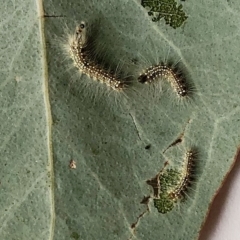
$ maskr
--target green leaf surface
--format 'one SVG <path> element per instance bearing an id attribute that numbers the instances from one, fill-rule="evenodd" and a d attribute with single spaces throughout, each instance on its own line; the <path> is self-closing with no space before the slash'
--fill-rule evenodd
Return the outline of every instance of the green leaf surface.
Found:
<path id="1" fill-rule="evenodd" d="M 1 180 L 0 190 L 1 216 L 0 239 L 54 239 L 58 240 L 75 239 L 142 239 L 150 239 L 189 240 L 196 239 L 207 213 L 209 205 L 234 161 L 240 138 L 239 128 L 240 124 L 238 57 L 240 53 L 237 15 L 240 9 L 237 1 L 229 3 L 221 1 L 217 4 L 204 1 L 193 2 L 185 1 L 184 8 L 191 16 L 183 28 L 173 29 L 161 22 L 153 23 L 139 1 L 120 0 L 63 1 L 54 0 L 43 2 L 44 12 L 44 32 L 42 31 L 41 8 L 31 1 L 6 2 L 0 10 L 3 17 L 1 28 L 2 37 L 1 42 L 1 100 L 2 106 L 1 117 L 2 121 L 1 130 L 2 141 L 1 152 Z M 128 72 L 134 73 L 148 66 L 146 59 L 153 63 L 156 58 L 162 60 L 166 58 L 181 62 L 195 86 L 194 99 L 188 102 L 177 102 L 169 84 L 164 84 L 162 92 L 154 92 L 161 97 L 153 97 L 153 89 L 145 85 L 137 84 L 135 90 L 127 98 L 121 97 L 116 100 L 115 96 L 84 75 L 80 76 L 69 57 L 64 55 L 61 43 L 67 40 L 67 33 L 73 34 L 77 23 L 84 20 L 97 29 L 96 42 L 104 59 L 114 66 L 122 60 Z M 190 146 L 196 146 L 199 152 L 194 185 L 188 192 L 189 197 L 165 214 L 160 214 L 154 206 L 153 189 L 145 182 L 158 174 L 167 162 L 173 169 L 179 169 L 182 164 L 184 152 Z M 68 168 L 71 160 L 76 161 L 76 169 Z M 180 137 L 182 142 L 171 146 Z"/>
<path id="2" fill-rule="evenodd" d="M 46 104 L 47 92 L 45 86 L 46 79 L 43 73 L 43 48 L 40 30 L 40 21 L 38 9 L 35 1 L 5 1 L 1 3 L 1 38 L 0 42 L 1 46 L 1 54 L 0 59 L 1 71 L 1 85 L 0 92 L 1 112 L 0 116 L 1 120 L 1 133 L 0 204 L 0 239 L 4 240 L 23 239 L 50 239 L 53 222 L 53 197 L 51 185 L 52 169 L 49 156 L 50 152 L 49 137 L 49 121 L 47 117 L 48 108 Z"/>

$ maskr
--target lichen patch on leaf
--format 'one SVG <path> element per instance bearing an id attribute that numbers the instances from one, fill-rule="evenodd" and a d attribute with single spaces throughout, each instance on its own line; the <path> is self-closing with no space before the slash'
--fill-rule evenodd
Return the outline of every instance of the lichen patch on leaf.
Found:
<path id="1" fill-rule="evenodd" d="M 161 174 L 159 178 L 160 186 L 160 190 L 161 192 L 159 198 L 154 198 L 154 206 L 157 208 L 158 212 L 164 214 L 170 211 L 174 208 L 174 204 L 176 203 L 176 199 L 172 199 L 170 196 L 170 193 L 178 186 L 180 179 L 181 173 L 173 169 L 167 169 L 166 171 Z"/>
<path id="2" fill-rule="evenodd" d="M 155 22 L 160 21 L 163 17 L 165 20 L 166 24 L 168 24 L 175 29 L 181 26 L 186 21 L 188 17 L 183 10 L 183 8 L 182 4 L 178 5 L 177 6 L 177 2 L 174 1 L 176 0 L 141 0 L 141 5 L 145 8 L 149 8 L 151 9 L 147 12 L 149 16 L 153 16 L 152 21 Z"/>

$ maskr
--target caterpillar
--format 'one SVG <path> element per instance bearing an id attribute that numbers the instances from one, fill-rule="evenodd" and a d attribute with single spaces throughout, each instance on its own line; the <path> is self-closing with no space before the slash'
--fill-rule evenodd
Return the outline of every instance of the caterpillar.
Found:
<path id="1" fill-rule="evenodd" d="M 167 64 L 166 64 L 162 62 L 159 64 L 148 67 L 138 78 L 138 81 L 141 83 L 149 84 L 158 80 L 159 79 L 166 79 L 171 85 L 173 89 L 179 97 L 183 98 L 191 95 L 192 90 L 191 86 L 187 82 L 183 73 L 177 67 L 177 65 Z"/>
<path id="2" fill-rule="evenodd" d="M 196 150 L 192 149 L 186 152 L 184 162 L 185 162 L 184 165 L 180 178 L 177 184 L 173 190 L 169 193 L 169 197 L 174 200 L 177 200 L 181 198 L 189 186 L 190 186 L 193 179 L 194 173 L 195 172 L 194 167 L 197 156 L 197 154 Z"/>
<path id="3" fill-rule="evenodd" d="M 108 71 L 101 66 L 100 64 L 95 62 L 91 57 L 87 48 L 88 45 L 87 30 L 85 22 L 82 21 L 76 28 L 74 34 L 69 36 L 68 42 L 70 55 L 74 63 L 74 65 L 80 72 L 85 74 L 89 76 L 89 77 L 107 85 L 107 86 L 116 91 L 120 91 L 124 89 L 126 85 L 124 81 L 118 78 L 117 74 L 115 74 L 110 71 Z"/>
<path id="4" fill-rule="evenodd" d="M 197 157 L 197 152 L 195 149 L 191 149 L 186 152 L 184 160 L 184 165 L 182 169 L 168 169 L 162 172 L 159 177 L 160 188 L 160 192 L 159 196 L 155 196 L 153 200 L 154 200 L 154 206 L 157 208 L 158 212 L 164 214 L 172 210 L 178 201 L 184 198 L 184 195 L 194 179 L 195 166 L 195 162 Z"/>

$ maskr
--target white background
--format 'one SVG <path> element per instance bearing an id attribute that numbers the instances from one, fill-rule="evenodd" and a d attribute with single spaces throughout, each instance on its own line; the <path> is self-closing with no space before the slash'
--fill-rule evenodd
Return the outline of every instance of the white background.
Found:
<path id="1" fill-rule="evenodd" d="M 200 234 L 199 240 L 240 240 L 240 155 L 239 153 L 235 164 L 226 179 L 221 189 L 220 189 L 213 202 L 208 216 L 203 228 Z"/>

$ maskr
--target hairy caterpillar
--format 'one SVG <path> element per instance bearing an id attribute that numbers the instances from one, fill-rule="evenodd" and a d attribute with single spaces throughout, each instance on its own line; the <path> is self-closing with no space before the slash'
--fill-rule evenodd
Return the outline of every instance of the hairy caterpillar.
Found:
<path id="1" fill-rule="evenodd" d="M 184 198 L 184 195 L 189 187 L 190 187 L 194 178 L 195 168 L 194 170 L 195 163 L 197 156 L 197 152 L 195 149 L 191 149 L 186 152 L 184 160 L 184 166 L 180 169 L 168 169 L 162 172 L 159 176 L 160 189 L 160 193 L 158 197 L 154 196 L 154 205 L 160 213 L 164 214 L 172 210 L 178 201 Z"/>
<path id="2" fill-rule="evenodd" d="M 89 52 L 87 48 L 88 42 L 86 27 L 86 26 L 85 22 L 81 22 L 76 28 L 74 34 L 69 36 L 68 45 L 69 43 L 69 52 L 72 59 L 74 63 L 74 65 L 80 72 L 85 74 L 89 76 L 89 77 L 107 85 L 107 86 L 116 91 L 120 91 L 124 89 L 126 85 L 123 80 L 120 80 L 117 76 L 117 74 L 114 74 L 110 71 L 108 71 L 102 67 L 99 63 L 95 62 L 89 55 Z"/>
<path id="3" fill-rule="evenodd" d="M 178 63 L 174 65 L 170 63 L 166 63 L 162 62 L 159 64 L 153 65 L 144 70 L 144 71 L 138 78 L 139 83 L 149 84 L 153 83 L 159 80 L 165 79 L 171 84 L 172 88 L 179 98 L 180 97 L 181 99 L 185 98 L 190 97 L 193 91 L 193 89 L 192 85 L 188 82 L 187 81 L 186 76 L 184 75 L 182 69 L 181 71 Z"/>
<path id="4" fill-rule="evenodd" d="M 184 164 L 182 172 L 179 180 L 177 184 L 174 188 L 169 194 L 170 198 L 176 200 L 182 198 L 183 195 L 189 186 L 190 186 L 193 179 L 193 175 L 195 171 L 194 168 L 195 163 L 197 156 L 197 154 L 196 150 L 192 149 L 188 151 L 187 151 L 185 155 Z"/>
<path id="5" fill-rule="evenodd" d="M 159 97 L 162 90 L 167 90 L 171 96 L 173 92 L 174 97 L 172 99 L 179 101 L 190 102 L 184 100 L 190 100 L 194 97 L 195 87 L 189 74 L 190 70 L 187 64 L 184 60 L 177 48 L 169 45 L 169 41 L 158 46 L 159 42 L 157 39 L 155 40 L 147 38 L 145 42 L 146 44 L 150 44 L 148 48 L 143 50 L 144 54 L 138 52 L 138 56 L 137 58 L 138 64 L 136 72 L 138 82 L 144 86 L 148 85 L 148 87 L 144 87 L 147 92 L 149 99 L 149 96 Z M 166 54 L 166 49 L 169 51 Z"/>
<path id="6" fill-rule="evenodd" d="M 163 64 L 165 63 L 160 63 L 159 65 L 151 66 L 144 71 L 144 73 L 139 76 L 138 79 L 140 83 L 152 83 L 152 82 L 162 78 L 167 79 L 171 84 L 174 90 L 177 94 L 180 97 L 184 97 L 188 95 L 189 91 L 188 87 L 184 78 L 176 69 L 170 67 L 170 66 Z"/>

